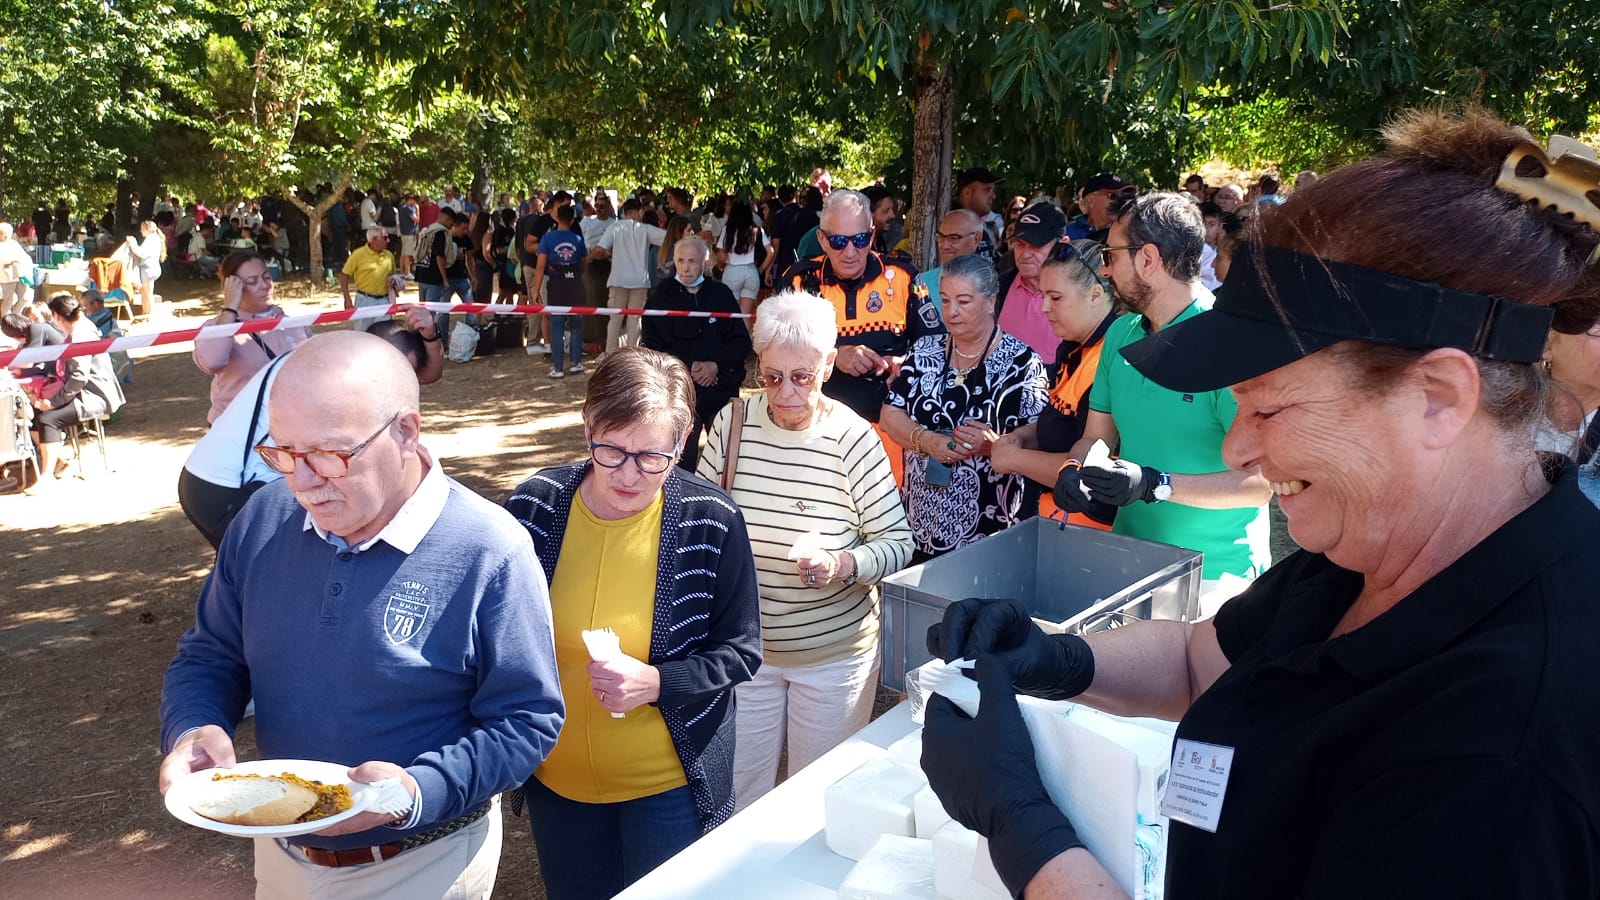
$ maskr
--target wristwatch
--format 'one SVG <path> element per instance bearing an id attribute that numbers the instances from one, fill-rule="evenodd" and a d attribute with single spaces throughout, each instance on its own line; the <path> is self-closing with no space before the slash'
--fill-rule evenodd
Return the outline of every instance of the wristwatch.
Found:
<path id="1" fill-rule="evenodd" d="M 1173 491 L 1172 486 L 1171 475 L 1165 472 L 1161 472 L 1152 494 L 1153 498 L 1152 502 L 1162 502 L 1168 500 L 1171 496 Z"/>
<path id="2" fill-rule="evenodd" d="M 436 332 L 433 337 L 424 337 L 419 334 L 418 336 L 425 342 L 441 342 L 444 338 Z"/>

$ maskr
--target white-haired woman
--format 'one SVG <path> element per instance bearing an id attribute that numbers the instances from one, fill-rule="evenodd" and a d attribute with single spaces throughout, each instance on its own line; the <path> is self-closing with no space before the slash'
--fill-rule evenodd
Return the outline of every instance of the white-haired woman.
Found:
<path id="1" fill-rule="evenodd" d="M 790 291 L 765 300 L 753 336 L 764 394 L 725 408 L 715 420 L 697 471 L 704 478 L 727 485 L 746 517 L 760 586 L 764 663 L 754 679 L 738 686 L 734 771 L 735 801 L 741 809 L 773 786 L 786 734 L 789 772 L 803 767 L 868 723 L 878 677 L 878 581 L 906 565 L 912 553 L 911 535 L 885 451 L 870 422 L 821 392 L 835 362 L 837 331 L 832 304 L 812 294 Z M 729 462 L 728 446 L 736 433 L 738 449 Z"/>

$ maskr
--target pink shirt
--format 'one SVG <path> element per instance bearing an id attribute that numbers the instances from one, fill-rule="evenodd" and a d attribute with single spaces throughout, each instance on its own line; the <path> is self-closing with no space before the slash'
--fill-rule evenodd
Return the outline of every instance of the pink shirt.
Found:
<path id="1" fill-rule="evenodd" d="M 1055 336 L 1051 324 L 1042 311 L 1043 293 L 1029 288 L 1020 276 L 1015 278 L 1005 298 L 999 320 L 1001 330 L 1019 339 L 1036 352 L 1047 365 L 1053 363 L 1061 340 Z"/>
<path id="2" fill-rule="evenodd" d="M 253 375 L 271 360 L 256 340 L 256 336 L 278 357 L 311 338 L 310 328 L 298 327 L 261 332 L 251 335 L 235 335 L 230 338 L 214 338 L 195 341 L 193 355 L 196 365 L 203 371 L 213 376 L 210 392 L 211 405 L 207 415 L 208 422 L 214 422 Z M 240 311 L 240 321 L 285 317 L 283 311 L 275 305 L 258 314 Z M 205 325 L 219 324 L 214 316 Z M 224 318 L 224 324 L 232 321 L 232 316 Z"/>

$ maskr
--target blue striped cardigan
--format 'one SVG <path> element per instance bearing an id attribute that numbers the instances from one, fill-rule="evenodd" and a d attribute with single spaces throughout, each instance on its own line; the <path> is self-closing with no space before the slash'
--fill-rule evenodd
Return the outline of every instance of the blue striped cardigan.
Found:
<path id="1" fill-rule="evenodd" d="M 727 819 L 734 810 L 732 775 L 735 728 L 734 685 L 749 680 L 760 665 L 762 649 L 755 567 L 743 516 L 730 498 L 713 484 L 673 467 L 665 483 L 654 613 L 648 662 L 660 671 L 659 708 L 686 775 L 703 834 Z M 540 561 L 552 584 L 558 571 L 560 550 L 574 494 L 592 462 L 541 469 L 517 487 L 505 505 L 531 535 Z"/>

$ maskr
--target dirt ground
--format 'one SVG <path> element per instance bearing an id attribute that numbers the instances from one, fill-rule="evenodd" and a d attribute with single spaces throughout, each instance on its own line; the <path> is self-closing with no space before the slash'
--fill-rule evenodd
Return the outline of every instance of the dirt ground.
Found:
<path id="1" fill-rule="evenodd" d="M 138 353 L 128 404 L 108 430 L 109 473 L 96 449 L 86 443 L 82 467 L 25 495 L 0 495 L 0 558 L 4 558 L 4 590 L 0 592 L 0 743 L 7 761 L 0 777 L 0 896 L 23 898 L 245 898 L 253 895 L 249 842 L 182 825 L 166 813 L 156 790 L 159 684 L 178 637 L 192 623 L 195 601 L 212 559 L 212 550 L 186 520 L 176 501 L 176 481 L 191 444 L 206 430 L 208 378 L 193 365 L 186 350 Z M 586 379 L 548 380 L 546 359 L 504 350 L 464 365 L 448 363 L 444 380 L 423 390 L 425 442 L 449 475 L 498 503 L 520 479 L 538 468 L 579 458 L 583 452 L 578 412 Z M 526 825 L 508 820 L 497 897 L 543 898 Z M 213 282 L 161 282 L 159 291 L 176 305 L 173 329 L 215 312 L 221 295 Z M 334 294 L 291 283 L 279 286 L 280 303 L 304 310 L 338 307 Z M 240 758 L 254 757 L 249 721 L 240 732 Z M 161 330 L 141 323 L 135 331 Z"/>

